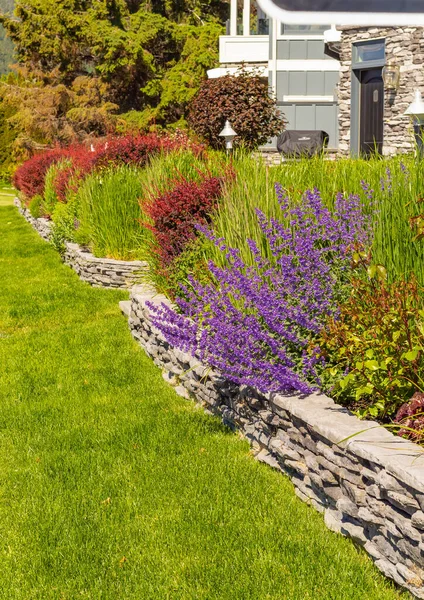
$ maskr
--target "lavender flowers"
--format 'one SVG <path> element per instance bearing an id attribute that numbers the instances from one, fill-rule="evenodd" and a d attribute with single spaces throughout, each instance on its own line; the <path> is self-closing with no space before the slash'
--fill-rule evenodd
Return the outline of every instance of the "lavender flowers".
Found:
<path id="1" fill-rule="evenodd" d="M 192 279 L 192 289 L 185 289 L 187 299 L 178 299 L 179 314 L 164 305 L 157 307 L 152 306 L 153 322 L 162 332 L 169 343 L 182 350 L 189 351 L 203 362 L 220 370 L 225 377 L 236 383 L 249 385 L 263 392 L 294 392 L 308 393 L 316 386 L 318 358 L 310 349 L 313 338 L 320 330 L 327 316 L 337 314 L 337 302 L 340 296 L 342 282 L 350 265 L 353 248 L 370 244 L 371 232 L 357 196 L 337 196 L 334 215 L 324 206 L 318 190 L 305 192 L 301 204 L 290 209 L 289 200 L 280 186 L 275 186 L 282 213 L 282 220 L 268 219 L 262 212 L 257 211 L 258 222 L 271 252 L 272 259 L 264 259 L 254 240 L 248 240 L 254 266 L 249 266 L 243 262 L 237 249 L 227 247 L 224 239 L 215 237 L 212 231 L 205 228 L 198 228 L 225 254 L 227 265 L 223 268 L 208 264 L 215 283 L 204 286 Z"/>

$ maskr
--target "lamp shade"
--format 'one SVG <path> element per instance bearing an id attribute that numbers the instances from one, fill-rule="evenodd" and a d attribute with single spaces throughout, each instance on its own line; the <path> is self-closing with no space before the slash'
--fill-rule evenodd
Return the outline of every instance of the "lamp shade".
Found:
<path id="1" fill-rule="evenodd" d="M 232 140 L 235 136 L 236 138 L 237 134 L 233 129 L 231 126 L 230 122 L 226 119 L 225 125 L 221 132 L 220 131 L 219 136 L 226 138 L 228 140 Z"/>
<path id="2" fill-rule="evenodd" d="M 424 104 L 420 90 L 415 90 L 414 100 L 408 107 L 404 114 L 414 116 L 418 118 L 424 118 Z"/>
<path id="3" fill-rule="evenodd" d="M 382 76 L 385 88 L 388 90 L 396 90 L 399 88 L 400 78 L 400 67 L 393 63 L 389 63 L 385 65 L 382 71 Z"/>

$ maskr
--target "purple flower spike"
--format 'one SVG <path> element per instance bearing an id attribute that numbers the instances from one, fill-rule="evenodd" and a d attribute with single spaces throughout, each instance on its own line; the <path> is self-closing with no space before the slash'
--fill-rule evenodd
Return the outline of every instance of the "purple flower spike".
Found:
<path id="1" fill-rule="evenodd" d="M 289 208 L 289 198 L 281 186 L 277 185 L 276 191 L 282 214 L 282 220 L 270 218 L 260 211 L 256 211 L 258 223 L 269 252 L 264 256 L 254 240 L 247 240 L 254 266 L 244 263 L 238 249 L 229 248 L 223 239 L 204 227 L 197 228 L 222 251 L 226 260 L 226 267 L 219 267 L 211 262 L 209 266 L 213 282 L 205 285 L 191 279 L 191 289 L 185 288 L 185 298 L 177 300 L 179 313 L 165 306 L 157 307 L 151 305 L 153 323 L 163 334 L 170 344 L 191 354 L 222 373 L 224 377 L 236 383 L 251 386 L 263 392 L 293 392 L 308 393 L 316 388 L 322 361 L 317 352 L 310 351 L 311 343 L 329 316 L 337 317 L 337 308 L 341 289 L 340 284 L 350 267 L 353 247 L 368 247 L 372 240 L 371 220 L 364 215 L 359 197 L 337 195 L 333 214 L 324 205 L 318 190 L 308 190 L 298 205 Z M 362 187 L 369 198 L 373 193 L 364 181 Z"/>

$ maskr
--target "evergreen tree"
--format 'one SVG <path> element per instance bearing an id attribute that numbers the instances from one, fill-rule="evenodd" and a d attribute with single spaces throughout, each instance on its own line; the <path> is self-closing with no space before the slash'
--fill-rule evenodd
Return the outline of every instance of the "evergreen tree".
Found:
<path id="1" fill-rule="evenodd" d="M 16 110 L 14 121 L 16 127 L 21 130 L 20 144 L 27 147 L 84 137 L 88 134 L 103 135 L 107 129 L 131 123 L 146 127 L 152 123 L 164 125 L 184 122 L 187 104 L 196 92 L 208 69 L 216 65 L 218 57 L 218 37 L 222 30 L 221 20 L 228 6 L 221 0 L 211 0 L 207 3 L 195 0 L 17 0 L 14 16 L 3 13 L 0 19 L 14 44 L 19 76 L 2 89 L 3 100 Z M 44 113 L 50 106 L 51 112 L 38 119 L 33 110 L 42 97 Z"/>

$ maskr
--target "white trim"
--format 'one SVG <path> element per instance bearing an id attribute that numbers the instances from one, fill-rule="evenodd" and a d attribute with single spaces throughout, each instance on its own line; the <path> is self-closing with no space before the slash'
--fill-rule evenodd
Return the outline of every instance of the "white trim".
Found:
<path id="1" fill-rule="evenodd" d="M 302 40 L 300 41 L 309 40 L 324 40 L 324 36 L 323 34 L 319 35 L 305 34 L 281 34 L 277 35 L 277 40 Z M 280 31 L 280 27 L 278 30 Z M 281 23 L 278 24 L 281 25 Z"/>
<path id="2" fill-rule="evenodd" d="M 239 71 L 239 67 L 219 67 L 217 68 L 211 69 L 207 71 L 208 78 L 211 79 L 218 78 L 224 76 L 228 74 L 234 75 Z M 244 70 L 249 71 L 259 72 L 260 76 L 268 78 L 268 70 L 267 66 L 263 65 L 255 65 L 251 66 L 246 66 Z"/>
<path id="3" fill-rule="evenodd" d="M 335 101 L 334 96 L 332 95 L 325 96 L 325 95 L 308 96 L 306 95 L 283 95 L 282 102 L 293 103 L 334 103 Z"/>
<path id="4" fill-rule="evenodd" d="M 251 35 L 253 36 L 219 36 L 219 60 L 221 64 L 248 63 L 268 63 L 269 57 L 269 35 L 263 36 Z"/>
<path id="5" fill-rule="evenodd" d="M 325 31 L 324 34 L 324 41 L 326 44 L 331 43 L 337 43 L 341 41 L 342 33 L 341 31 L 337 30 L 335 25 L 331 25 L 330 29 Z"/>
<path id="6" fill-rule="evenodd" d="M 297 60 L 283 59 L 278 59 L 275 61 L 271 59 L 269 62 L 269 68 L 279 71 L 323 71 L 338 72 L 340 69 L 340 65 L 339 61 L 333 60 L 315 59 L 301 59 Z"/>
<path id="7" fill-rule="evenodd" d="M 272 0 L 258 0 L 258 4 L 267 15 L 284 23 L 293 24 L 313 23 L 319 25 L 321 24 L 336 23 L 340 25 L 389 27 L 400 26 L 424 26 L 424 13 L 404 13 L 400 12 L 396 13 L 364 12 L 337 12 L 323 11 L 319 12 L 313 11 L 288 11 L 276 6 Z"/>

